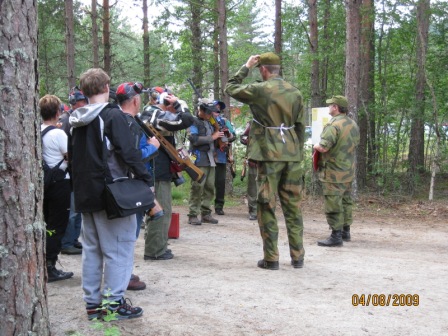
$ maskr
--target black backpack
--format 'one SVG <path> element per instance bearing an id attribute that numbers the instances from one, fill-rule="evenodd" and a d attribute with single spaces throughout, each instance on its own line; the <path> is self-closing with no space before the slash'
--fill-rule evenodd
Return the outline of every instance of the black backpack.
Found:
<path id="1" fill-rule="evenodd" d="M 61 180 L 65 179 L 66 173 L 67 172 L 59 168 L 62 163 L 65 160 L 63 159 L 56 165 L 52 168 L 51 169 L 42 158 L 42 168 L 44 172 L 44 191 L 47 191 L 50 186 L 54 183 Z M 41 139 L 51 130 L 57 128 L 54 126 L 48 126 L 48 127 L 44 129 L 41 133 Z"/>

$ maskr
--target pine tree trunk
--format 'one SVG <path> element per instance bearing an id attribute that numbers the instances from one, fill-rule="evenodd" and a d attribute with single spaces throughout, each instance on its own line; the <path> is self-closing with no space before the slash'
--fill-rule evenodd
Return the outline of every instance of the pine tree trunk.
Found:
<path id="1" fill-rule="evenodd" d="M 144 68 L 144 86 L 148 88 L 151 84 L 150 75 L 150 45 L 149 41 L 148 18 L 148 7 L 147 0 L 143 0 L 143 46 Z M 147 95 L 145 95 L 145 100 L 147 97 Z"/>
<path id="2" fill-rule="evenodd" d="M 74 28 L 73 7 L 73 0 L 65 0 L 65 13 L 66 35 L 66 48 L 67 70 L 68 84 L 69 88 L 70 88 L 76 85 L 75 64 L 74 54 L 75 54 Z"/>
<path id="3" fill-rule="evenodd" d="M 92 38 L 93 60 L 93 67 L 95 68 L 99 68 L 99 57 L 98 52 L 99 48 L 98 35 L 97 12 L 97 0 L 92 0 L 91 21 L 92 19 Z"/>
<path id="4" fill-rule="evenodd" d="M 360 82 L 359 84 L 360 72 L 360 37 L 361 23 L 360 0 L 346 0 L 346 81 L 345 94 L 347 98 L 349 106 L 349 115 L 358 123 L 359 98 Z M 355 178 L 353 182 L 353 194 L 356 199 L 358 190 L 357 178 Z M 358 151 L 355 159 L 358 160 Z"/>
<path id="5" fill-rule="evenodd" d="M 111 55 L 110 32 L 110 12 L 109 1 L 107 0 L 103 0 L 103 34 L 104 56 L 104 70 L 110 77 L 111 75 Z"/>
<path id="6" fill-rule="evenodd" d="M 0 335 L 50 335 L 50 330 L 47 305 L 46 290 L 44 249 L 45 225 L 42 216 L 42 185 L 40 123 L 37 113 L 38 87 L 37 74 L 37 2 L 32 0 L 15 1 L 11 0 L 0 1 L 2 20 L 0 39 L 0 86 L 2 94 L 0 96 L 0 127 L 0 234 L 0 310 L 2 314 Z"/>

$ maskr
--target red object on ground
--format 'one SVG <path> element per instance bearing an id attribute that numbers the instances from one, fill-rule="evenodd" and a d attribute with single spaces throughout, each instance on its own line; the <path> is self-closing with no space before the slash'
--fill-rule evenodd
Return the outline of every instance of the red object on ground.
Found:
<path id="1" fill-rule="evenodd" d="M 179 213 L 172 213 L 170 227 L 169 226 L 168 238 L 172 238 L 176 239 L 179 238 Z"/>

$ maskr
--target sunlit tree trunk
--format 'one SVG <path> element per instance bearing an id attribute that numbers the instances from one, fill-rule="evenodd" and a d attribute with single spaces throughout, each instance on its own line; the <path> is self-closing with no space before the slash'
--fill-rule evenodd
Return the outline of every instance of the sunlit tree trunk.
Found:
<path id="1" fill-rule="evenodd" d="M 417 72 L 415 88 L 416 92 L 415 102 L 415 107 L 412 112 L 410 145 L 409 147 L 408 190 L 411 194 L 414 192 L 417 174 L 424 171 L 424 127 L 425 95 L 425 72 L 426 54 L 428 42 L 428 37 L 430 10 L 430 0 L 419 0 L 416 7 L 417 22 L 416 51 Z"/>
<path id="2" fill-rule="evenodd" d="M 73 7 L 73 0 L 65 0 L 65 13 L 66 35 L 66 50 L 67 68 L 67 72 L 68 84 L 69 88 L 76 85 L 75 64 L 74 54 L 75 54 L 74 28 Z"/>
<path id="3" fill-rule="evenodd" d="M 349 106 L 349 115 L 358 123 L 359 99 L 359 93 L 360 87 L 359 83 L 360 73 L 360 35 L 361 25 L 360 0 L 346 0 L 346 70 L 345 94 L 347 98 Z M 357 197 L 358 188 L 357 181 L 355 177 L 353 185 L 353 192 L 355 197 Z"/>
<path id="4" fill-rule="evenodd" d="M 16 1 L 10 0 L 2 0 L 0 4 L 2 20 L 0 39 L 0 117 L 0 276 L 0 310 L 2 315 L 0 330 L 0 335 L 50 335 L 50 327 L 48 315 L 44 250 L 45 226 L 42 213 L 42 201 L 43 197 L 41 159 L 40 120 L 37 116 L 38 86 L 37 73 L 37 1 L 29 0 Z"/>

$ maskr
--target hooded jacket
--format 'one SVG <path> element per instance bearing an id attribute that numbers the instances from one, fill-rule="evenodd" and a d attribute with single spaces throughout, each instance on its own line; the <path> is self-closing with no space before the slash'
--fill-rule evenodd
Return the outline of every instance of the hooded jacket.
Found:
<path id="1" fill-rule="evenodd" d="M 84 213 L 101 211 L 105 209 L 104 193 L 106 184 L 112 183 L 113 179 L 120 177 L 130 177 L 130 173 L 134 174 L 134 178 L 141 179 L 151 185 L 151 177 L 141 159 L 141 151 L 134 147 L 132 136 L 125 116 L 116 105 L 107 103 L 90 104 L 75 110 L 69 117 L 70 124 L 73 128 L 70 135 L 68 149 L 75 202 L 75 211 Z"/>

